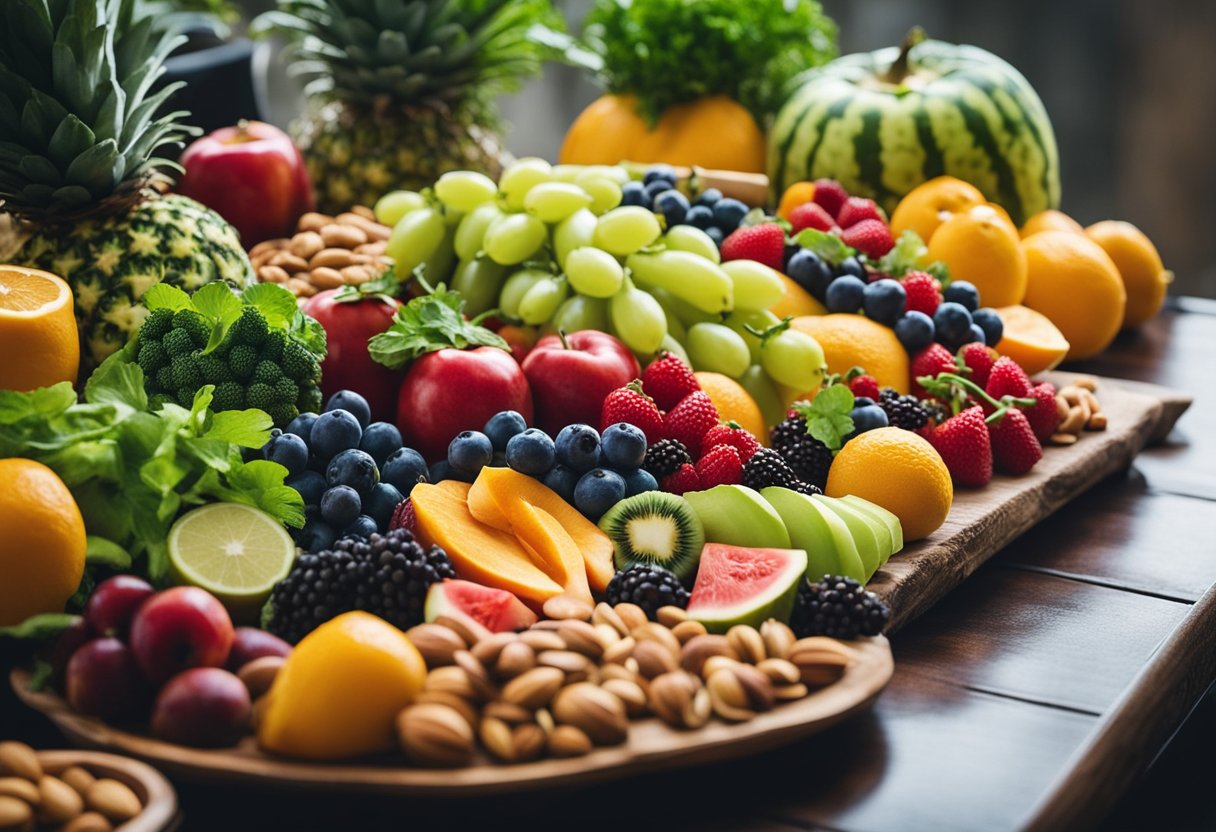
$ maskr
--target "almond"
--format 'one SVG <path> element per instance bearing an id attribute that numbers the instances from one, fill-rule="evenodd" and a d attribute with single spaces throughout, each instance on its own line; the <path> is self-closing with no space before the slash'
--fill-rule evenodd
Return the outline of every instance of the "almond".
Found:
<path id="1" fill-rule="evenodd" d="M 543 605 L 542 610 L 547 618 L 555 620 L 577 620 L 589 622 L 593 613 L 593 607 L 581 600 L 562 595 L 558 595 L 547 600 Z"/>
<path id="2" fill-rule="evenodd" d="M 40 799 L 37 814 L 40 823 L 63 824 L 75 818 L 84 811 L 85 802 L 78 793 L 64 782 L 54 777 L 44 775 L 37 781 Z M 89 795 L 96 789 L 97 782 L 89 788 Z M 136 815 L 140 808 L 136 799 Z"/>
<path id="3" fill-rule="evenodd" d="M 351 249 L 368 242 L 368 236 L 365 231 L 353 225 L 334 223 L 321 228 L 319 234 L 326 247 L 331 247 Z"/>
<path id="4" fill-rule="evenodd" d="M 580 729 L 572 725 L 557 725 L 548 737 L 548 750 L 551 755 L 558 758 L 567 758 L 583 756 L 593 751 L 593 745 L 589 737 Z"/>
<path id="5" fill-rule="evenodd" d="M 738 656 L 726 636 L 717 634 L 707 634 L 694 637 L 682 646 L 680 657 L 680 667 L 684 670 L 697 676 L 701 676 L 706 661 L 712 657 L 723 656 L 737 660 Z"/>
<path id="6" fill-rule="evenodd" d="M 511 735 L 515 762 L 525 762 L 539 759 L 544 753 L 547 743 L 546 732 L 538 725 L 534 723 L 516 725 L 512 730 Z"/>
<path id="7" fill-rule="evenodd" d="M 681 645 L 685 645 L 692 639 L 698 636 L 707 634 L 707 628 L 700 622 L 691 620 L 687 620 L 677 624 L 671 628 L 672 633 Z"/>
<path id="8" fill-rule="evenodd" d="M 597 745 L 614 745 L 625 741 L 628 731 L 628 720 L 624 703 L 610 692 L 588 682 L 580 682 L 562 689 L 553 700 L 553 714 L 558 723 L 577 726 Z"/>
<path id="9" fill-rule="evenodd" d="M 355 255 L 348 249 L 329 247 L 318 252 L 308 260 L 307 266 L 314 270 L 319 267 L 326 267 L 337 269 L 351 265 L 355 262 Z"/>
<path id="10" fill-rule="evenodd" d="M 321 234 L 314 231 L 303 231 L 296 234 L 289 243 L 288 249 L 292 254 L 305 260 L 309 260 L 326 246 Z"/>
<path id="11" fill-rule="evenodd" d="M 125 784 L 113 779 L 104 778 L 96 781 L 88 790 L 85 800 L 89 808 L 100 813 L 112 821 L 123 822 L 137 816 L 142 810 L 142 805 L 137 795 Z"/>
<path id="12" fill-rule="evenodd" d="M 264 265 L 257 269 L 258 279 L 263 282 L 282 284 L 286 283 L 289 279 L 289 274 L 285 269 L 277 265 Z"/>
<path id="13" fill-rule="evenodd" d="M 17 798 L 33 806 L 37 806 L 41 799 L 38 787 L 33 783 L 23 778 L 11 776 L 0 777 L 0 796 Z"/>
<path id="14" fill-rule="evenodd" d="M 433 765 L 454 766 L 465 765 L 471 760 L 475 747 L 474 730 L 464 715 L 455 709 L 438 703 L 421 703 L 405 708 L 397 718 L 398 738 L 407 756 L 416 762 Z"/>
<path id="15" fill-rule="evenodd" d="M 240 668 L 237 674 L 248 690 L 252 699 L 256 699 L 269 691 L 280 670 L 286 662 L 285 656 L 264 656 L 248 662 Z"/>
<path id="16" fill-rule="evenodd" d="M 319 232 L 321 228 L 334 222 L 334 218 L 327 215 L 316 212 L 307 212 L 300 217 L 297 227 L 301 231 L 314 231 Z"/>
<path id="17" fill-rule="evenodd" d="M 33 811 L 28 803 L 17 798 L 5 795 L 0 797 L 0 829 L 17 831 L 21 830 L 32 829 Z"/>
<path id="18" fill-rule="evenodd" d="M 632 653 L 632 657 L 637 663 L 637 672 L 643 677 L 648 680 L 677 669 L 678 665 L 676 657 L 664 646 L 654 641 L 641 641 L 636 644 Z"/>
<path id="19" fill-rule="evenodd" d="M 322 290 L 338 288 L 345 285 L 345 280 L 342 275 L 337 269 L 325 266 L 314 266 L 311 270 L 310 279 L 310 283 L 315 287 Z"/>
<path id="20" fill-rule="evenodd" d="M 631 633 L 633 629 L 646 623 L 648 620 L 646 613 L 640 606 L 626 602 L 616 604 L 613 608 Z"/>
<path id="21" fill-rule="evenodd" d="M 459 635 L 449 628 L 434 623 L 425 623 L 414 626 L 406 632 L 406 636 L 422 655 L 428 668 L 432 668 L 453 664 L 455 651 L 467 649 L 467 644 Z"/>
<path id="22" fill-rule="evenodd" d="M 672 605 L 668 605 L 658 609 L 656 613 L 657 622 L 670 629 L 674 627 L 681 622 L 689 620 L 686 610 L 680 607 Z"/>
<path id="23" fill-rule="evenodd" d="M 515 752 L 511 727 L 501 720 L 494 718 L 484 718 L 481 723 L 479 731 L 479 738 L 491 755 L 503 762 L 512 762 L 515 758 Z"/>
<path id="24" fill-rule="evenodd" d="M 546 666 L 534 668 L 514 678 L 505 685 L 501 693 L 501 698 L 504 702 L 533 710 L 547 706 L 565 682 L 565 674 L 562 669 Z"/>
<path id="25" fill-rule="evenodd" d="M 35 751 L 29 746 L 23 743 L 9 741 L 0 743 L 0 775 L 5 774 L 25 779 L 32 782 L 38 782 L 43 775 L 43 771 Z"/>
<path id="26" fill-rule="evenodd" d="M 62 828 L 60 832 L 112 832 L 114 826 L 100 813 L 90 811 L 79 816 Z"/>
<path id="27" fill-rule="evenodd" d="M 789 648 L 797 639 L 789 625 L 775 619 L 769 619 L 762 623 L 759 631 L 764 642 L 767 655 L 771 658 L 785 658 Z"/>

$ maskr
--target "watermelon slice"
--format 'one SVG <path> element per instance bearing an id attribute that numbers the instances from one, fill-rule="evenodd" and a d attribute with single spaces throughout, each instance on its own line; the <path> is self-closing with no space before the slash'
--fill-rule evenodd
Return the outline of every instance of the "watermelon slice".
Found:
<path id="1" fill-rule="evenodd" d="M 430 586 L 427 593 L 424 610 L 426 622 L 432 622 L 441 616 L 448 616 L 469 624 L 476 631 L 480 628 L 493 633 L 525 629 L 537 622 L 538 617 L 513 594 L 506 590 L 488 587 L 470 581 L 455 579 L 446 579 Z"/>
<path id="2" fill-rule="evenodd" d="M 787 623 L 792 612 L 800 580 L 804 577 L 808 563 L 807 553 L 801 549 L 755 548 L 712 543 L 704 546 L 687 610 L 689 617 L 705 625 L 710 632 L 723 633 L 733 626 L 743 624 L 758 627 L 767 619 L 774 618 Z"/>

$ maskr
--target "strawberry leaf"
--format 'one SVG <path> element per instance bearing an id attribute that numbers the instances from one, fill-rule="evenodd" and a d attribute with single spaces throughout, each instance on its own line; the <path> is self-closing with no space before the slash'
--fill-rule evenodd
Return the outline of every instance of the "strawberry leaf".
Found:
<path id="1" fill-rule="evenodd" d="M 798 245 L 811 251 L 822 259 L 834 264 L 838 264 L 845 259 L 856 254 L 856 250 L 848 246 L 837 236 L 823 232 L 813 228 L 805 228 L 795 237 L 794 242 Z"/>
<path id="2" fill-rule="evenodd" d="M 806 419 L 808 434 L 832 450 L 839 450 L 843 443 L 844 437 L 853 432 L 854 424 L 851 414 L 854 404 L 854 396 L 847 386 L 840 384 L 821 389 L 813 401 L 795 403 L 793 408 Z"/>

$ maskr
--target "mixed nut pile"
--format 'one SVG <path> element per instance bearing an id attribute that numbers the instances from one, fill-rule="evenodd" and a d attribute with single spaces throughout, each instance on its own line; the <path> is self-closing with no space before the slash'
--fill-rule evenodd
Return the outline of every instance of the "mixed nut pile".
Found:
<path id="1" fill-rule="evenodd" d="M 1048 439 L 1052 445 L 1070 445 L 1076 442 L 1082 431 L 1104 431 L 1107 426 L 1107 418 L 1095 394 L 1097 380 L 1088 376 L 1080 376 L 1056 392 L 1056 403 L 1061 421 L 1054 434 Z"/>
<path id="2" fill-rule="evenodd" d="M 82 766 L 71 766 L 55 777 L 44 771 L 36 752 L 28 746 L 18 742 L 2 742 L 0 746 L 0 830 L 16 830 L 53 829 L 59 832 L 108 832 L 140 814 L 143 808 L 140 798 L 126 784 L 114 779 L 96 777 Z"/>
<path id="3" fill-rule="evenodd" d="M 254 246 L 249 255 L 259 281 L 282 284 L 298 297 L 310 297 L 323 290 L 339 288 L 346 285 L 361 285 L 383 273 L 391 261 L 384 255 L 391 229 L 375 220 L 373 212 L 365 206 L 356 206 L 348 212 L 333 216 L 313 212 L 305 213 L 299 220 L 296 234 L 292 237 L 267 240 Z"/>

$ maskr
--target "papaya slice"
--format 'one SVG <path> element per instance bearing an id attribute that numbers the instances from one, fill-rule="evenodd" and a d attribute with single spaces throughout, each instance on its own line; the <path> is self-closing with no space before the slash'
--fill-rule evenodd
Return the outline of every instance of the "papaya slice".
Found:
<path id="1" fill-rule="evenodd" d="M 566 529 L 548 512 L 523 500 L 517 500 L 509 503 L 510 517 L 515 535 L 523 545 L 540 558 L 542 570 L 563 586 L 565 595 L 590 604 L 594 604 L 581 551 Z"/>

